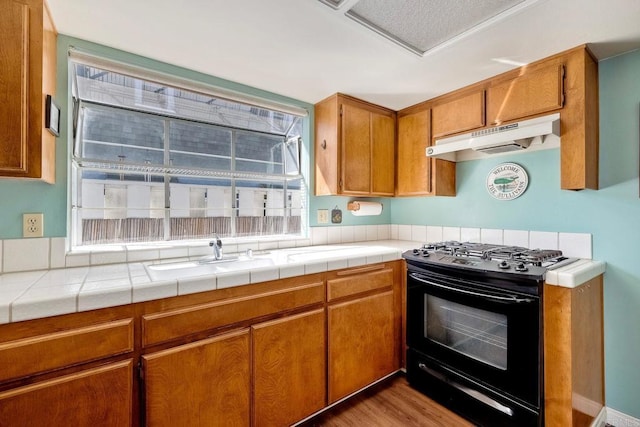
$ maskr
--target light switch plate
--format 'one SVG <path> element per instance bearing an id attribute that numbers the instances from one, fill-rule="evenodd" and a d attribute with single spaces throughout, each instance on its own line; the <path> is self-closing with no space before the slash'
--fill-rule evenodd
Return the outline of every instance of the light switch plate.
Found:
<path id="1" fill-rule="evenodd" d="M 43 237 L 43 213 L 24 213 L 23 216 L 23 237 L 27 238 L 38 237 Z"/>
<path id="2" fill-rule="evenodd" d="M 329 220 L 329 213 L 328 209 L 321 209 L 317 210 L 317 223 L 320 224 L 328 224 Z"/>

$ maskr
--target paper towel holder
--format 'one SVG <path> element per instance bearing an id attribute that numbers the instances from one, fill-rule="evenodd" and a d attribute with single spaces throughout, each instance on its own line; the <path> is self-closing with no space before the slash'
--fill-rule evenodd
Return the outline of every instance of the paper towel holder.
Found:
<path id="1" fill-rule="evenodd" d="M 356 201 L 347 202 L 347 208 L 353 215 L 360 216 L 365 216 L 380 215 L 382 211 L 383 207 L 382 203 L 377 202 L 361 201 Z"/>

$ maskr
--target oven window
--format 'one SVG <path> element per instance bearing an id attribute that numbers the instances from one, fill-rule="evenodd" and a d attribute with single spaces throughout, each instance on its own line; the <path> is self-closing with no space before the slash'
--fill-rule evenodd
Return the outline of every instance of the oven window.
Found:
<path id="1" fill-rule="evenodd" d="M 503 314 L 496 313 L 464 305 L 430 295 L 424 294 L 424 301 L 424 337 L 465 355 L 503 370 L 507 370 L 507 317 Z"/>

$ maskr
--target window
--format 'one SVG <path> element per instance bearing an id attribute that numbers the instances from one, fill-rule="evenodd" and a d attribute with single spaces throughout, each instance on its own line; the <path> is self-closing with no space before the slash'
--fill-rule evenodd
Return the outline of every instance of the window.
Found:
<path id="1" fill-rule="evenodd" d="M 74 144 L 72 158 L 72 246 L 100 244 L 207 238 L 215 234 L 224 237 L 303 235 L 306 227 L 306 184 L 300 168 L 301 134 L 306 122 L 302 116 L 259 106 L 230 100 L 176 85 L 170 85 L 92 65 L 74 61 L 72 67 L 74 74 Z"/>

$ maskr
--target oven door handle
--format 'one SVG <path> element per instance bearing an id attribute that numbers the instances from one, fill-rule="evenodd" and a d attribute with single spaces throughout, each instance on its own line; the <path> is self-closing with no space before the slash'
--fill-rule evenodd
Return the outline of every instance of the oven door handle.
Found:
<path id="1" fill-rule="evenodd" d="M 524 298 L 518 297 L 514 295 L 504 296 L 492 295 L 458 288 L 437 283 L 427 280 L 423 279 L 419 274 L 415 273 L 409 273 L 410 277 L 425 284 L 447 290 L 455 292 L 484 298 L 503 302 L 516 303 L 530 303 L 534 301 L 533 299 L 529 298 Z"/>

